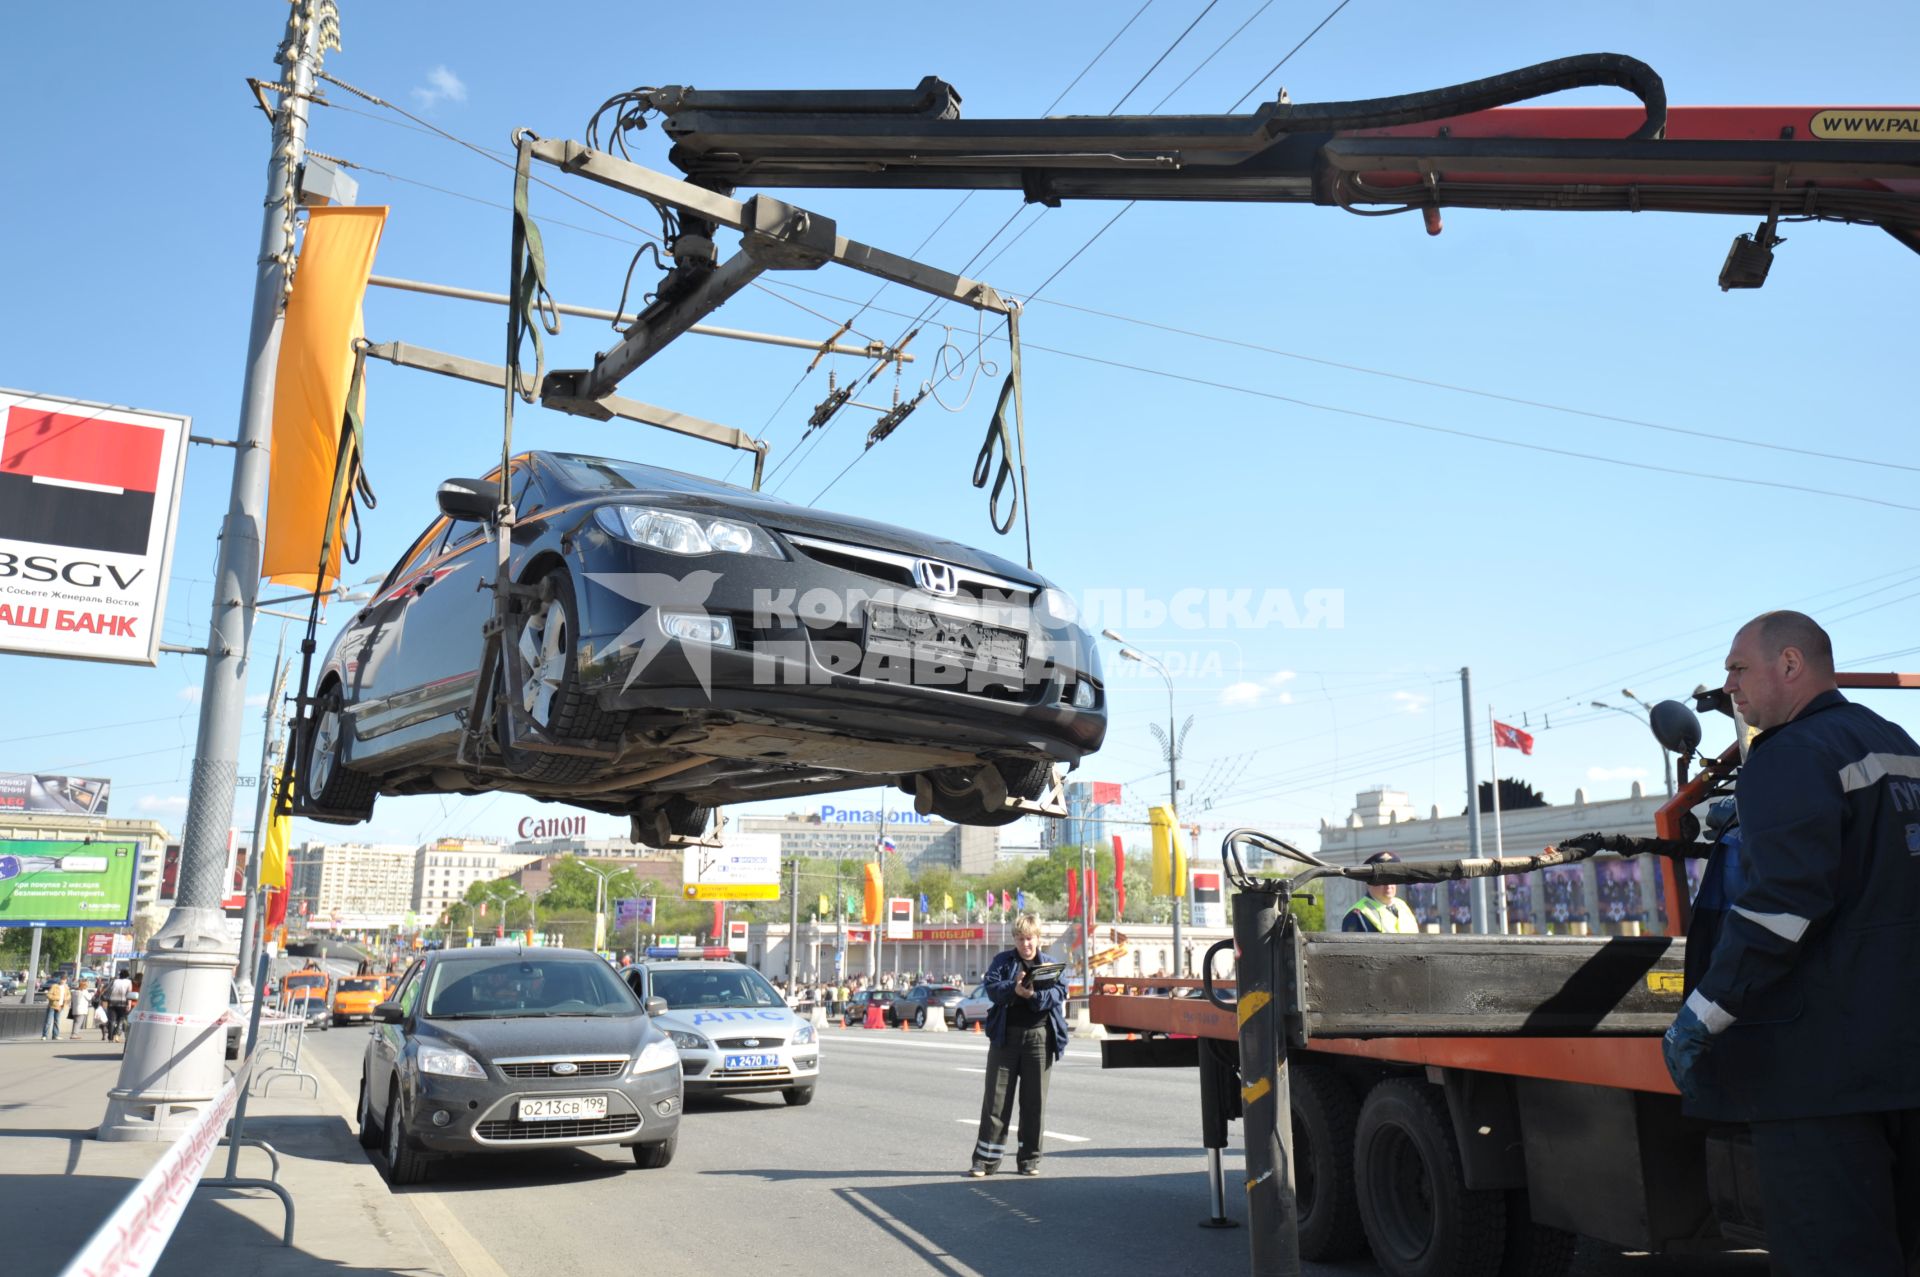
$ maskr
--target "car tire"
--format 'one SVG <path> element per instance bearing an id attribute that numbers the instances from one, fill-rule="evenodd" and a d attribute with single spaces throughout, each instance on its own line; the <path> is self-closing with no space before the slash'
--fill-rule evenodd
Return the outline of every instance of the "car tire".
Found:
<path id="1" fill-rule="evenodd" d="M 383 1122 L 387 1159 L 387 1177 L 390 1184 L 396 1187 L 418 1184 L 426 1177 L 427 1159 L 425 1155 L 410 1146 L 400 1105 L 399 1085 L 395 1082 Z"/>
<path id="2" fill-rule="evenodd" d="M 956 1011 L 953 1020 L 953 1026 L 955 1030 L 963 1032 L 967 1030 L 969 1023 L 966 1016 L 963 1012 Z"/>
<path id="3" fill-rule="evenodd" d="M 1439 1087 L 1411 1078 L 1392 1078 L 1376 1084 L 1363 1102 L 1355 1139 L 1355 1173 L 1361 1218 L 1374 1259 L 1389 1277 L 1431 1277 L 1500 1271 L 1507 1242 L 1506 1195 L 1502 1190 L 1467 1189 L 1455 1134 Z"/>
<path id="4" fill-rule="evenodd" d="M 815 1096 L 816 1085 L 810 1085 L 791 1087 L 782 1091 L 783 1099 L 788 1106 L 801 1107 L 811 1104 Z"/>
<path id="5" fill-rule="evenodd" d="M 635 823 L 641 842 L 646 846 L 670 851 L 677 847 L 676 839 L 698 839 L 706 835 L 710 826 L 714 808 L 698 805 L 682 797 L 672 797 L 642 813 Z"/>
<path id="6" fill-rule="evenodd" d="M 370 1096 L 370 1090 L 367 1077 L 363 1073 L 360 1082 L 356 1116 L 358 1142 L 362 1148 L 370 1150 L 379 1148 L 381 1143 L 379 1132 L 372 1120 Z"/>
<path id="7" fill-rule="evenodd" d="M 330 683 L 318 694 L 303 742 L 297 777 L 310 818 L 330 823 L 354 824 L 370 819 L 376 795 L 374 779 L 345 767 L 341 748 L 346 727 L 343 701 L 338 683 Z"/>
<path id="8" fill-rule="evenodd" d="M 1020 809 L 1003 806 L 989 810 L 983 797 L 970 783 L 972 773 L 963 768 L 940 769 L 927 775 L 932 787 L 932 813 L 954 823 L 985 827 L 1006 826 L 1028 814 Z M 1051 764 L 1026 760 L 997 760 L 992 763 L 1010 797 L 1030 800 L 1043 794 L 1051 778 Z"/>
<path id="9" fill-rule="evenodd" d="M 659 1169 L 667 1167 L 673 1160 L 677 1145 L 677 1131 L 664 1140 L 632 1145 L 633 1155 L 637 1166 L 644 1169 Z"/>
<path id="10" fill-rule="evenodd" d="M 924 1029 L 926 1023 L 927 1015 L 925 1007 L 916 1010 L 913 1020 L 913 1027 L 916 1029 Z"/>
<path id="11" fill-rule="evenodd" d="M 603 742 L 618 740 L 625 715 L 606 712 L 580 684 L 578 669 L 578 609 L 570 575 L 564 567 L 554 567 L 539 578 L 540 601 L 520 626 L 515 641 L 527 675 L 519 686 L 501 686 L 500 695 L 512 698 L 541 729 L 557 740 Z M 518 751 L 506 755 L 509 769 L 527 780 L 568 783 L 590 779 L 602 760 L 589 756 Z M 503 704 L 499 722 L 504 737 L 505 716 Z"/>
<path id="12" fill-rule="evenodd" d="M 1500 1277 L 1562 1277 L 1571 1269 L 1579 1238 L 1575 1233 L 1534 1222 L 1530 1209 L 1530 1197 L 1526 1189 L 1507 1189 L 1507 1235 Z"/>

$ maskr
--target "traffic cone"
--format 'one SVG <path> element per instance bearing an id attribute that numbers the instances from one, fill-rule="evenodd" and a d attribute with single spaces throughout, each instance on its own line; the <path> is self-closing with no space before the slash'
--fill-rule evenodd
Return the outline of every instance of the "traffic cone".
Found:
<path id="1" fill-rule="evenodd" d="M 981 1034 L 982 1030 L 980 1022 L 976 1020 L 970 1026 L 970 1031 L 975 1034 Z"/>
<path id="2" fill-rule="evenodd" d="M 903 1032 L 911 1030 L 908 1022 L 902 1020 L 898 1022 L 897 1027 Z"/>
<path id="3" fill-rule="evenodd" d="M 869 1004 L 863 1027 L 867 1029 L 882 1029 L 886 1027 L 883 1013 L 881 1007 L 873 1004 Z"/>

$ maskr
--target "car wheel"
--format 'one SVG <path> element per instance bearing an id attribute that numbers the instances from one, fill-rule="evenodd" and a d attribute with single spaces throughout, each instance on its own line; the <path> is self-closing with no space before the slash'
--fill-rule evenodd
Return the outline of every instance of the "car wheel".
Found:
<path id="1" fill-rule="evenodd" d="M 618 738 L 624 716 L 603 711 L 596 700 L 580 686 L 577 667 L 578 647 L 577 607 L 569 573 L 558 566 L 539 579 L 541 599 L 520 628 L 516 644 L 523 674 L 517 685 L 502 685 L 502 693 L 546 733 L 560 740 L 612 741 Z M 601 761 L 588 756 L 517 751 L 507 756 L 510 769 L 530 780 L 569 782 L 589 779 Z"/>
<path id="2" fill-rule="evenodd" d="M 399 1088 L 396 1081 L 387 1107 L 383 1127 L 386 1138 L 387 1172 L 389 1183 L 396 1187 L 417 1184 L 425 1178 L 427 1163 L 426 1156 L 409 1145 L 400 1106 Z"/>
<path id="3" fill-rule="evenodd" d="M 913 1020 L 913 1027 L 917 1029 L 924 1029 L 927 1017 L 926 1009 L 924 1007 L 916 1010 Z"/>
<path id="4" fill-rule="evenodd" d="M 971 784 L 973 772 L 962 768 L 939 769 L 927 775 L 932 787 L 933 813 L 957 824 L 992 827 L 1008 825 L 1027 814 L 1017 808 L 999 806 L 989 809 L 986 798 Z M 1051 775 L 1051 764 L 1025 760 L 1001 760 L 991 763 L 1010 798 L 1034 799 L 1044 792 Z"/>
<path id="5" fill-rule="evenodd" d="M 782 1091 L 783 1098 L 789 1106 L 799 1107 L 808 1105 L 813 1101 L 816 1089 L 815 1084 L 788 1088 Z"/>
<path id="6" fill-rule="evenodd" d="M 953 1018 L 953 1025 L 956 1030 L 963 1032 L 967 1030 L 969 1023 L 965 1014 L 957 1011 Z"/>
<path id="7" fill-rule="evenodd" d="M 371 1109 L 370 1090 L 367 1077 L 363 1074 L 360 1083 L 356 1117 L 358 1140 L 361 1147 L 371 1150 L 380 1147 L 379 1133 L 373 1122 Z"/>
<path id="8" fill-rule="evenodd" d="M 713 807 L 697 805 L 682 797 L 673 797 L 643 812 L 636 820 L 634 826 L 643 844 L 658 849 L 672 850 L 676 847 L 675 839 L 697 839 L 708 833 L 713 811 Z"/>
<path id="9" fill-rule="evenodd" d="M 1451 1120 L 1437 1086 L 1409 1078 L 1394 1078 L 1377 1083 L 1363 1101 L 1355 1137 L 1355 1177 L 1364 1231 L 1377 1264 L 1392 1277 L 1442 1277 L 1446 1274 L 1499 1272 L 1507 1240 L 1506 1195 L 1502 1190 L 1467 1189 Z"/>
<path id="10" fill-rule="evenodd" d="M 658 1169 L 666 1167 L 672 1162 L 677 1147 L 677 1131 L 664 1140 L 632 1145 L 633 1153 L 637 1166 L 646 1169 Z"/>
<path id="11" fill-rule="evenodd" d="M 359 823 L 371 817 L 376 791 L 374 779 L 346 768 L 342 757 L 345 729 L 344 705 L 338 684 L 329 684 L 318 696 L 304 743 L 303 762 L 298 778 L 312 818 L 333 823 Z"/>

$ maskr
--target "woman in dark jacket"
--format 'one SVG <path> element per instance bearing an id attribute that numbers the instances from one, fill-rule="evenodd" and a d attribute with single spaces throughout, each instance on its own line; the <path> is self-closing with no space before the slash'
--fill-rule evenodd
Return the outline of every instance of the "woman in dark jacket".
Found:
<path id="1" fill-rule="evenodd" d="M 1025 1176 L 1039 1175 L 1045 1101 L 1052 1063 L 1064 1054 L 1067 1038 L 1064 981 L 1033 978 L 1035 968 L 1053 960 L 1040 950 L 1038 921 L 1030 915 L 1021 915 L 1014 924 L 1015 947 L 994 957 L 983 983 L 992 1006 L 984 1025 L 990 1041 L 980 1124 L 968 1176 L 978 1178 L 994 1173 L 1004 1155 L 1006 1133 L 1012 1122 L 1016 1098 L 1019 1106 L 1018 1171 Z"/>

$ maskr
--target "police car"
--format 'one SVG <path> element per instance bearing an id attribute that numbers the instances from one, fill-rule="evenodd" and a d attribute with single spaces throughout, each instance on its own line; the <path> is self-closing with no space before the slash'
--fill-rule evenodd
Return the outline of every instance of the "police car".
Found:
<path id="1" fill-rule="evenodd" d="M 795 1014 L 774 987 L 758 971 L 733 959 L 726 948 L 648 949 L 646 960 L 627 969 L 624 975 L 640 998 L 660 997 L 670 1009 L 654 1021 L 678 1047 L 687 1095 L 779 1090 L 788 1105 L 808 1105 L 814 1097 L 819 1071 L 819 1041 L 810 1019 Z"/>

